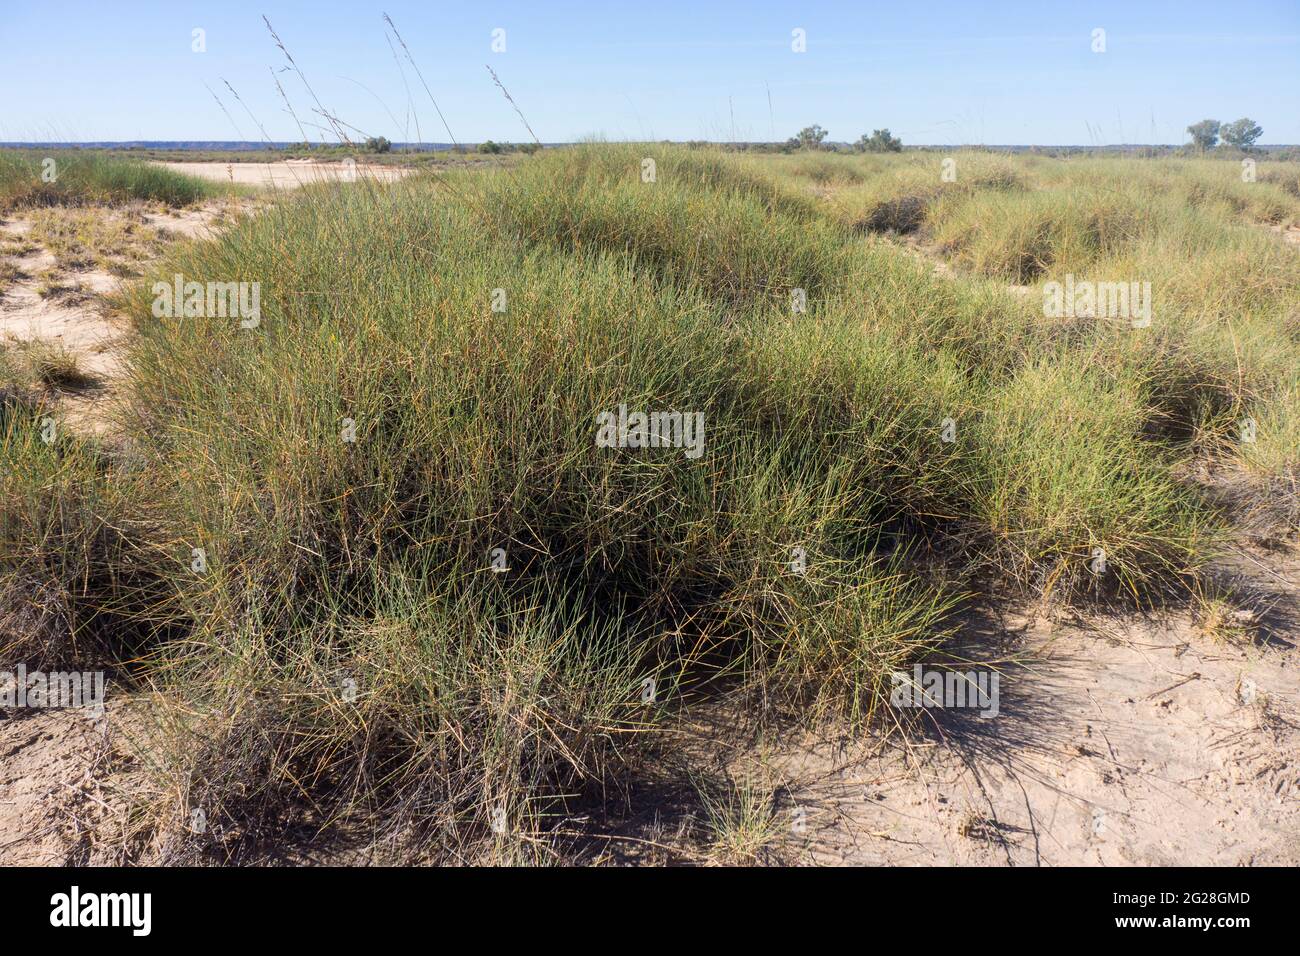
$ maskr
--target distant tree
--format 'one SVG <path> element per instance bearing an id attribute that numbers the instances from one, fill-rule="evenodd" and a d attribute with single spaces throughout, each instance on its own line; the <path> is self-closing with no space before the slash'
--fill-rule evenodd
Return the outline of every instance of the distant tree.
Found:
<path id="1" fill-rule="evenodd" d="M 366 151 L 376 153 L 388 153 L 391 149 L 391 142 L 386 138 L 381 136 L 367 138 L 364 145 Z"/>
<path id="2" fill-rule="evenodd" d="M 1192 136 L 1193 146 L 1202 151 L 1214 148 L 1219 138 L 1220 124 L 1218 120 L 1206 119 L 1187 127 L 1187 132 Z"/>
<path id="3" fill-rule="evenodd" d="M 1251 149 L 1262 134 L 1263 130 L 1250 119 L 1244 117 L 1231 123 L 1226 124 L 1221 127 L 1220 133 L 1223 143 L 1243 149 Z"/>
<path id="4" fill-rule="evenodd" d="M 801 130 L 797 136 L 788 141 L 787 145 L 796 149 L 820 149 L 828 133 L 819 125 L 814 124 Z"/>
<path id="5" fill-rule="evenodd" d="M 902 143 L 899 138 L 892 136 L 888 128 L 874 130 L 870 136 L 863 134 L 854 146 L 858 151 L 875 152 L 902 152 Z"/>
<path id="6" fill-rule="evenodd" d="M 539 144 L 535 142 L 523 143 L 518 147 L 519 151 L 530 155 L 536 152 L 542 148 Z"/>
<path id="7" fill-rule="evenodd" d="M 490 140 L 481 143 L 478 147 L 478 152 L 488 154 L 497 154 L 503 152 L 503 147 Z"/>

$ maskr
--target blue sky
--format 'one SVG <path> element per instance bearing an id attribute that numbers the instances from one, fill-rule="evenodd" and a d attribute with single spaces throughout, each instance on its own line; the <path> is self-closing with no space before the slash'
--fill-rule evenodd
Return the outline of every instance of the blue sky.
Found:
<path id="1" fill-rule="evenodd" d="M 484 67 L 491 64 L 543 141 L 567 141 L 593 135 L 614 139 L 782 139 L 815 122 L 840 141 L 886 126 L 909 144 L 1090 144 L 1186 141 L 1185 126 L 1207 116 L 1229 121 L 1247 114 L 1264 128 L 1263 143 L 1300 143 L 1300 3 L 1295 0 L 1128 2 L 843 0 L 837 3 L 669 1 L 505 3 L 385 2 L 100 2 L 0 0 L 0 140 L 262 139 L 253 114 L 274 141 L 301 138 L 276 93 L 270 70 L 286 64 L 260 20 L 266 13 L 328 111 L 369 134 L 415 140 L 415 115 L 425 141 L 448 140 L 428 97 L 405 61 L 410 99 L 386 41 L 381 12 L 388 12 L 401 30 L 457 141 L 523 141 L 528 135 Z M 311 98 L 296 74 L 280 73 L 279 78 L 300 116 L 313 121 Z M 206 52 L 191 52 L 193 29 L 205 30 Z M 806 30 L 807 52 L 792 51 L 794 29 Z M 505 52 L 492 52 L 492 31 L 505 30 Z M 1105 52 L 1092 52 L 1095 28 L 1105 30 Z M 226 117 L 204 85 L 217 92 L 235 120 Z M 236 88 L 250 112 L 235 102 L 222 80 Z"/>

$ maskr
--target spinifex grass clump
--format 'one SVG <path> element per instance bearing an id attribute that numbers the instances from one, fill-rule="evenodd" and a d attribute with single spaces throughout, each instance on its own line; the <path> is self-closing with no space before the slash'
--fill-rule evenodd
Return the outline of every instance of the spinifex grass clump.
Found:
<path id="1" fill-rule="evenodd" d="M 949 194 L 933 212 L 934 240 L 958 263 L 980 273 L 1023 284 L 1037 279 L 1060 262 L 1082 262 L 1105 255 L 1134 240 L 1143 228 L 1149 208 L 1135 196 L 1081 196 L 1064 189 L 1029 192 L 982 191 Z"/>
<path id="2" fill-rule="evenodd" d="M 819 187 L 833 186 L 842 187 L 860 183 L 875 170 L 861 156 L 814 151 L 785 156 L 773 156 L 767 161 L 774 172 L 812 183 Z"/>
<path id="3" fill-rule="evenodd" d="M 1300 528 L 1300 371 L 1279 382 L 1275 392 L 1258 401 L 1234 424 L 1235 430 L 1229 432 L 1233 450 L 1250 473 L 1257 478 L 1256 501 L 1246 503 L 1247 507 L 1263 515 L 1265 536 L 1271 535 L 1275 526 L 1293 529 Z"/>
<path id="4" fill-rule="evenodd" d="M 859 232 L 906 234 L 914 233 L 925 225 L 935 203 L 945 196 L 968 194 L 975 191 L 1019 190 L 1026 186 L 1024 176 L 1002 157 L 970 151 L 954 151 L 952 155 L 924 154 L 861 157 L 842 161 L 855 164 L 861 175 L 854 179 L 842 177 L 822 181 L 847 188 L 834 188 L 828 198 L 831 215 L 838 221 Z M 798 162 L 780 167 L 796 176 L 807 176 Z"/>
<path id="5" fill-rule="evenodd" d="M 1300 358 L 1294 335 L 1288 331 L 1300 293 L 1296 248 L 1256 224 L 1293 219 L 1300 207 L 1282 188 L 1261 182 L 1243 182 L 1236 164 L 1216 162 L 1091 161 L 1067 164 L 1038 161 L 1031 165 L 1031 191 L 952 191 L 930 206 L 927 233 L 962 271 L 1017 283 L 1034 282 L 1026 297 L 1036 306 L 1047 282 L 1148 283 L 1149 327 L 1128 332 L 1128 316 L 1083 316 L 1062 325 L 1056 341 L 1088 350 L 1097 366 L 1142 381 L 1149 429 L 1168 437 L 1224 444 L 1243 416 L 1291 416 L 1288 383 Z M 1262 440 L 1273 444 L 1288 433 L 1284 426 Z M 1251 453 L 1247 461 L 1266 460 Z"/>
<path id="6" fill-rule="evenodd" d="M 183 250 L 159 272 L 196 281 L 261 282 L 262 319 L 254 330 L 224 318 L 153 319 L 147 282 L 128 303 L 140 332 L 132 353 L 132 438 L 155 490 L 146 510 L 158 523 L 156 561 L 175 586 L 174 612 L 194 624 L 167 673 L 202 718 L 189 723 L 183 773 L 211 781 L 235 781 L 241 760 L 281 796 L 290 790 L 332 813 L 352 813 L 363 799 L 416 812 L 437 798 L 441 822 L 490 819 L 498 791 L 597 776 L 630 731 L 650 720 L 642 683 L 655 681 L 657 707 L 681 700 L 672 688 L 731 672 L 743 688 L 765 685 L 820 708 L 866 717 L 889 668 L 936 640 L 952 599 L 907 571 L 908 529 L 935 523 L 958 506 L 935 419 L 935 398 L 960 389 L 960 376 L 944 362 L 844 324 L 797 323 L 764 310 L 731 318 L 693 282 L 667 282 L 637 254 L 590 248 L 577 256 L 494 229 L 477 204 L 430 181 L 310 191 L 213 242 Z M 702 416 L 697 446 L 603 447 L 597 440 L 600 415 L 622 411 Z M 327 719 L 338 685 L 305 674 L 348 674 L 362 687 L 445 674 L 443 690 L 365 698 L 374 718 Z M 265 824 L 270 790 L 211 785 L 207 815 L 233 825 Z M 249 710 L 222 703 L 211 689 L 245 685 L 225 671 L 261 674 Z M 514 705 L 538 716 L 539 724 L 490 717 Z M 442 782 L 418 783 L 432 766 Z"/>
<path id="7" fill-rule="evenodd" d="M 908 234 L 917 231 L 925 222 L 930 205 L 941 193 L 941 183 L 936 169 L 931 165 L 911 164 L 876 176 L 866 183 L 840 192 L 831 198 L 832 213 L 838 221 L 859 232 Z"/>
<path id="8" fill-rule="evenodd" d="M 741 162 L 708 152 L 649 145 L 639 147 L 585 147 L 559 154 L 542 155 L 522 167 L 490 179 L 481 203 L 500 231 L 565 252 L 609 251 L 631 253 L 638 267 L 731 304 L 745 304 L 761 299 L 784 301 L 795 288 L 815 296 L 850 268 L 836 228 L 816 214 L 813 202 Z"/>
<path id="9" fill-rule="evenodd" d="M 228 191 L 219 186 L 148 162 L 90 151 L 56 150 L 45 152 L 26 150 L 0 150 L 0 212 L 28 206 L 67 205 L 120 202 L 133 199 L 162 202 L 174 206 L 185 206 Z"/>
<path id="10" fill-rule="evenodd" d="M 1141 382 L 1090 372 L 1086 356 L 1038 359 L 988 395 L 987 407 L 974 426 L 978 458 L 974 510 L 997 535 L 992 557 L 1009 577 L 1034 576 L 1038 588 L 1079 587 L 1092 575 L 1097 587 L 1112 579 L 1136 593 L 1148 580 L 1173 580 L 1194 570 L 1209 529 L 1193 494 L 1173 479 L 1169 452 L 1142 438 L 1145 419 Z"/>
<path id="11" fill-rule="evenodd" d="M 1040 302 L 1008 294 L 1002 283 L 975 279 L 958 282 L 936 274 L 932 265 L 919 256 L 906 254 L 891 241 L 872 237 L 854 245 L 852 267 L 825 298 L 810 301 L 810 318 L 836 317 L 887 337 L 896 347 L 903 342 L 958 366 L 975 380 L 998 377 L 1015 369 L 1029 356 L 1070 331 L 1059 322 L 1044 322 Z"/>
<path id="12" fill-rule="evenodd" d="M 137 564 L 123 528 L 124 497 L 112 467 L 95 446 L 65 431 L 53 408 L 31 388 L 27 374 L 18 382 L 6 374 L 0 382 L 0 664 L 24 663 L 33 668 L 129 660 L 150 629 L 149 607 L 157 597 L 146 569 Z"/>
<path id="13" fill-rule="evenodd" d="M 493 583 L 404 578 L 389 564 L 375 564 L 370 573 L 373 588 L 364 607 L 327 607 L 336 596 L 322 590 L 323 605 L 306 607 L 297 626 L 271 632 L 252 619 L 236 632 L 207 621 L 169 651 L 149 747 L 160 773 L 165 861 L 180 862 L 206 856 L 237 863 L 294 833 L 308 841 L 320 830 L 335 838 L 357 824 L 374 850 L 398 858 L 464 863 L 488 860 L 545 862 L 552 850 L 530 837 L 546 830 L 559 794 L 580 794 L 633 765 L 639 748 L 637 730 L 651 726 L 674 691 L 672 675 L 660 675 L 647 694 L 643 641 L 616 618 L 597 620 L 567 611 L 565 602 L 511 601 Z M 188 822 L 201 811 L 205 830 L 197 838 Z M 386 842 L 397 835 L 411 842 L 405 846 Z"/>

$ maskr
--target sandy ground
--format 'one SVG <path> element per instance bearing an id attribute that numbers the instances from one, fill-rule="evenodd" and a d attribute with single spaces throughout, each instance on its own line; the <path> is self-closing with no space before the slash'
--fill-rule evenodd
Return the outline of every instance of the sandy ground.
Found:
<path id="1" fill-rule="evenodd" d="M 1027 658 L 1024 666 L 1005 668 L 998 717 L 954 720 L 938 710 L 928 732 L 906 745 L 841 749 L 837 743 L 806 741 L 782 761 L 792 779 L 807 782 L 791 789 L 791 806 L 806 806 L 807 838 L 792 837 L 793 857 L 807 862 L 908 865 L 1300 865 L 1300 686 L 1296 643 L 1300 590 L 1300 553 L 1283 555 L 1242 553 L 1239 571 L 1256 604 L 1251 626 L 1241 642 L 1225 642 L 1201 634 L 1186 615 L 1057 621 L 1028 612 L 1007 613 L 977 629 L 983 648 L 1012 647 Z"/>
<path id="2" fill-rule="evenodd" d="M 0 865 L 78 865 L 116 862 L 117 849 L 99 837 L 120 831 L 127 822 L 123 804 L 106 785 L 115 767 L 122 767 L 129 758 L 114 735 L 113 708 L 109 708 L 106 717 L 97 721 L 73 710 L 28 711 L 22 715 L 0 715 Z"/>
<path id="3" fill-rule="evenodd" d="M 116 384 L 122 368 L 121 347 L 126 330 L 125 323 L 102 306 L 101 296 L 114 290 L 121 280 L 100 269 L 63 270 L 60 278 L 77 284 L 90 295 L 89 301 L 70 304 L 54 299 L 42 298 L 38 291 L 40 273 L 56 265 L 56 259 L 48 250 L 40 249 L 26 255 L 6 257 L 24 276 L 0 294 L 0 342 L 18 342 L 39 339 L 60 343 L 77 357 L 80 369 L 95 378 L 95 384 L 86 388 L 58 393 L 59 416 L 65 424 L 84 433 L 103 434 L 108 431 Z M 144 213 L 144 224 L 159 231 L 160 236 L 191 239 L 208 235 L 222 214 L 219 204 L 210 204 L 201 208 Z M 20 237 L 29 234 L 31 222 L 21 217 L 0 221 L 0 236 Z"/>
<path id="4" fill-rule="evenodd" d="M 1001 674 L 998 715 L 983 720 L 971 710 L 909 710 L 908 734 L 745 732 L 746 716 L 726 710 L 697 719 L 678 729 L 694 771 L 760 795 L 772 832 L 757 860 L 767 863 L 844 866 L 1217 866 L 1300 865 L 1300 543 L 1276 550 L 1236 549 L 1216 570 L 1233 588 L 1242 623 L 1231 640 L 1205 634 L 1187 611 L 1108 616 L 1004 603 L 969 615 L 958 636 L 963 669 L 994 665 Z M 729 862 L 726 847 L 708 846 L 712 828 L 691 794 L 668 774 L 655 770 L 634 786 L 631 815 L 601 819 L 591 851 L 596 861 L 628 864 Z"/>
<path id="5" fill-rule="evenodd" d="M 168 162 L 158 164 L 181 173 L 224 182 L 276 188 L 296 188 L 310 183 L 326 181 L 354 181 L 367 178 L 388 182 L 399 179 L 412 171 L 405 168 L 380 165 L 333 163 L 289 160 L 273 163 Z"/>

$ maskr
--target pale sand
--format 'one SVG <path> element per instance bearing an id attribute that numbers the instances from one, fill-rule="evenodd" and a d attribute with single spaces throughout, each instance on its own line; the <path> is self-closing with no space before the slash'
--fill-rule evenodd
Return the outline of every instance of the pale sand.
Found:
<path id="1" fill-rule="evenodd" d="M 380 165 L 329 163 L 293 160 L 270 163 L 169 162 L 157 164 L 181 173 L 211 180 L 256 186 L 291 189 L 315 182 L 372 179 L 386 182 L 400 179 L 412 171 L 406 168 Z"/>
<path id="2" fill-rule="evenodd" d="M 99 268 L 57 269 L 61 278 L 75 283 L 89 294 L 90 300 L 70 303 L 42 297 L 38 290 L 41 274 L 57 266 L 57 259 L 48 250 L 40 249 L 26 255 L 4 257 L 19 270 L 20 278 L 0 294 L 0 344 L 40 340 L 59 344 L 77 358 L 79 368 L 97 381 L 96 387 L 59 393 L 56 403 L 60 420 L 72 430 L 85 434 L 106 435 L 112 430 L 111 413 L 117 397 L 117 385 L 123 370 L 122 350 L 129 323 L 104 307 L 103 296 L 117 288 L 122 281 Z M 199 239 L 215 235 L 222 221 L 223 207 L 217 202 L 199 208 L 141 213 L 144 223 L 165 238 Z M 0 238 L 28 235 L 32 222 L 23 218 L 0 220 Z"/>

